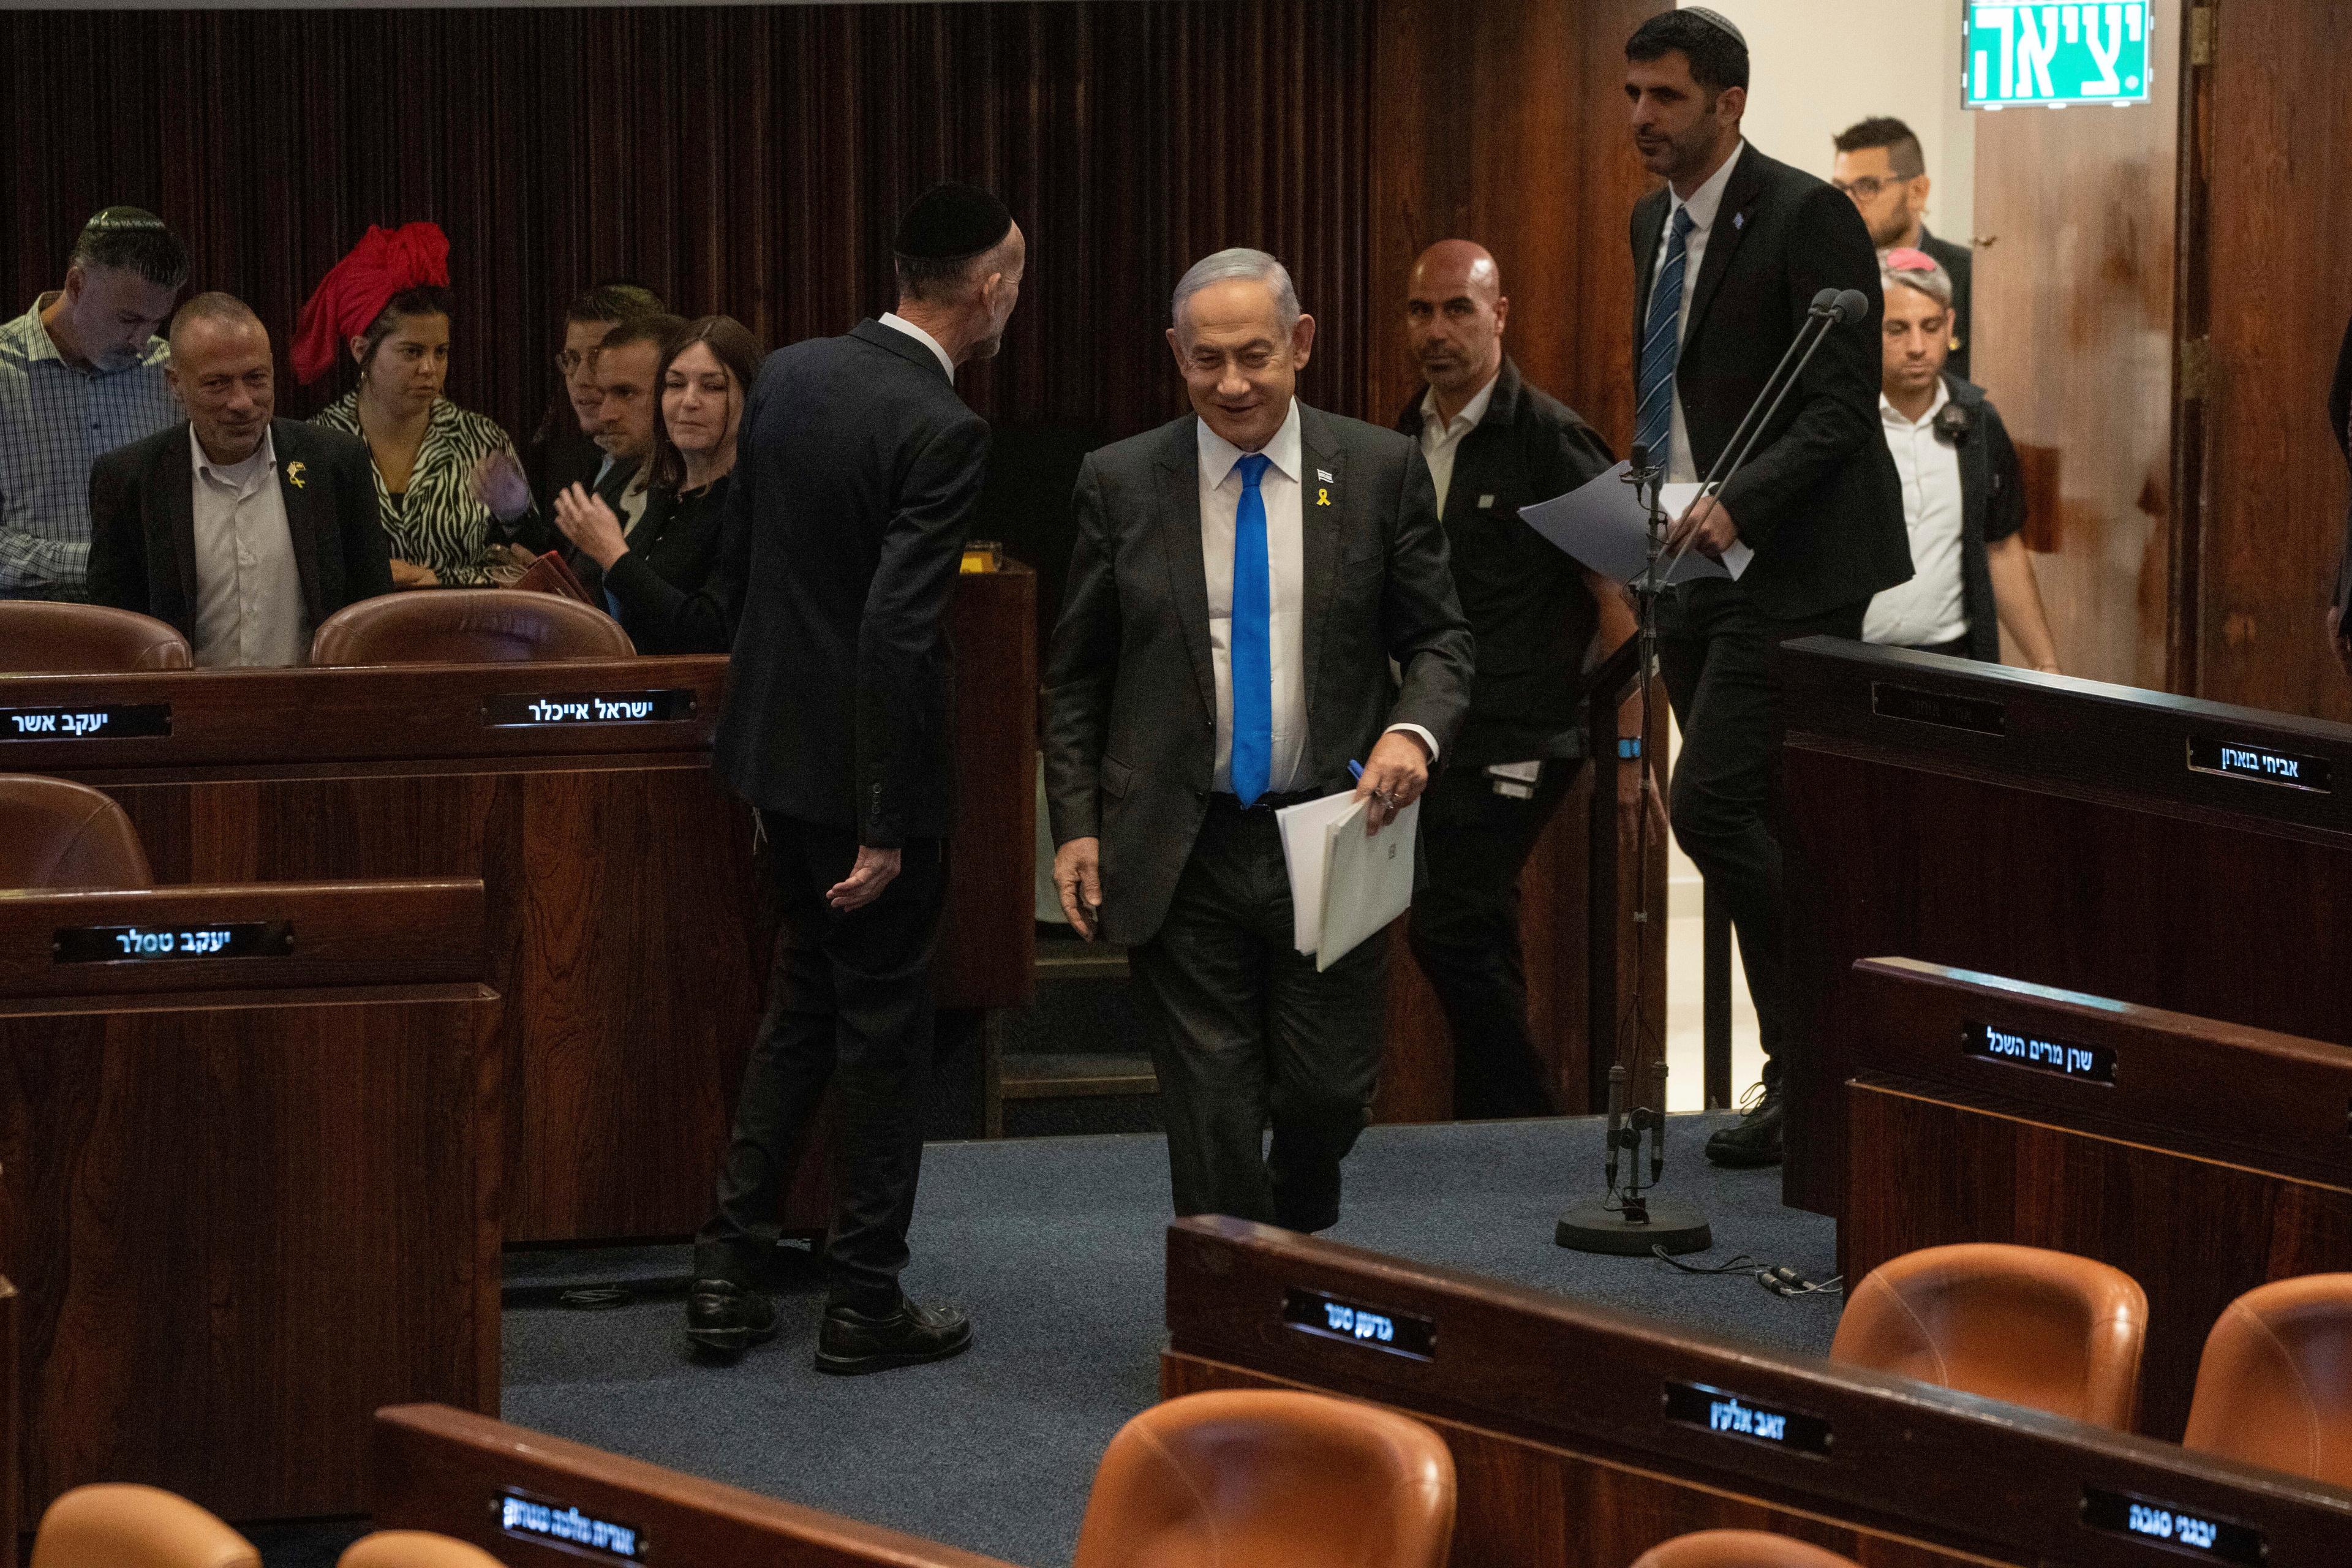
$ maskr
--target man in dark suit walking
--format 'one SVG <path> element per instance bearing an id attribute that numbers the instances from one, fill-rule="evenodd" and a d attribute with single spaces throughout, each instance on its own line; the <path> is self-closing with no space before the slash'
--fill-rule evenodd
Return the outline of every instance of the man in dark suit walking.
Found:
<path id="1" fill-rule="evenodd" d="M 1075 930 L 1125 944 L 1159 1075 L 1178 1214 L 1222 1213 L 1315 1232 L 1338 1219 L 1341 1163 L 1366 1122 L 1382 1043 L 1385 942 L 1376 936 L 1321 971 L 1293 945 L 1293 907 L 1275 810 L 1350 787 L 1350 762 L 1360 760 L 1372 831 L 1418 797 L 1466 708 L 1472 644 L 1449 572 L 1427 465 L 1406 437 L 1305 407 L 1294 395 L 1316 331 L 1279 261 L 1255 250 L 1225 250 L 1194 265 L 1176 289 L 1169 341 L 1195 412 L 1087 457 L 1076 490 L 1077 537 L 1047 674 L 1046 774 L 1058 892 Z"/>
<path id="2" fill-rule="evenodd" d="M 1883 116 L 1863 120 L 1833 138 L 1834 160 L 1831 184 L 1854 202 L 1879 252 L 1915 248 L 1931 257 L 1944 268 L 1951 287 L 1948 369 L 1964 381 L 1969 378 L 1972 286 L 1972 249 L 1932 235 L 1923 218 L 1932 186 L 1918 138 L 1902 120 Z"/>
<path id="3" fill-rule="evenodd" d="M 1672 592 L 1660 605 L 1660 663 L 1684 740 L 1672 776 L 1671 816 L 1678 841 L 1730 909 L 1767 1057 L 1762 1092 L 1741 1124 L 1717 1132 L 1706 1152 L 1719 1164 L 1769 1165 L 1781 1158 L 1781 1079 L 1792 1049 L 1786 1014 L 1781 853 L 1773 819 L 1779 767 L 1773 648 L 1785 640 L 1818 633 L 1856 638 L 1871 595 L 1911 575 L 1899 483 L 1878 427 L 1880 297 L 1876 255 L 1854 205 L 1823 182 L 1765 157 L 1740 137 L 1749 65 L 1745 41 L 1729 21 L 1700 6 L 1654 16 L 1628 40 L 1626 90 L 1636 148 L 1646 167 L 1667 181 L 1635 205 L 1630 230 L 1636 273 L 1636 446 L 1664 461 L 1670 481 L 1696 481 L 1707 475 L 1824 289 L 1860 290 L 1872 307 L 1862 323 L 1833 327 L 1736 478 L 1678 520 L 1671 540 L 1716 556 L 1738 542 L 1755 552 L 1741 578 L 1700 580 Z"/>
<path id="4" fill-rule="evenodd" d="M 765 1016 L 747 1069 L 712 1218 L 698 1235 L 686 1331 L 699 1346 L 730 1352 L 774 1334 L 775 1310 L 758 1284 L 784 1185 L 829 1081 L 838 1089 L 841 1188 L 826 1250 L 830 1290 L 814 1360 L 819 1371 L 854 1374 L 939 1359 L 965 1349 L 972 1331 L 959 1310 L 911 1304 L 898 1288 L 919 1172 L 934 1025 L 928 979 L 943 901 L 952 784 L 951 671 L 944 628 L 970 516 L 985 479 L 989 429 L 954 393 L 955 367 L 995 353 L 1018 296 L 1026 243 L 1001 201 L 970 186 L 949 184 L 926 194 L 908 211 L 897 236 L 898 310 L 838 338 L 801 342 L 770 355 L 746 404 L 722 551 L 742 606 L 715 763 L 723 778 L 759 809 L 784 917 Z"/>
<path id="5" fill-rule="evenodd" d="M 92 602 L 153 616 L 187 635 L 200 668 L 305 665 L 316 625 L 350 603 L 393 592 L 387 536 L 381 525 L 369 456 L 363 443 L 340 433 L 274 417 L 274 368 L 268 334 L 252 310 L 227 294 L 206 292 L 183 304 L 172 319 L 167 377 L 188 420 L 100 458 L 90 474 L 89 595 Z"/>

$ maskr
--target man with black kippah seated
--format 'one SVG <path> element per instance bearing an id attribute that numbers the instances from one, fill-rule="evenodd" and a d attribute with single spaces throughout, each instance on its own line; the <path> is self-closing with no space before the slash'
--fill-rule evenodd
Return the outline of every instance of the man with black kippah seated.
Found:
<path id="1" fill-rule="evenodd" d="M 803 342 L 771 355 L 748 397 L 723 536 L 721 578 L 741 587 L 740 626 L 715 758 L 720 775 L 760 810 L 783 920 L 764 1018 L 745 1074 L 713 1217 L 698 1236 L 686 1331 L 702 1348 L 734 1352 L 775 1333 L 776 1310 L 758 1287 L 782 1192 L 829 1081 L 839 1092 L 840 1190 L 825 1256 L 831 1288 L 814 1361 L 819 1371 L 854 1374 L 944 1358 L 966 1349 L 972 1331 L 961 1311 L 912 1305 L 898 1288 L 919 1170 L 933 1029 L 929 973 L 944 899 L 951 782 L 950 662 L 943 628 L 971 515 L 985 479 L 990 431 L 954 392 L 956 367 L 994 354 L 1019 293 L 1026 241 L 1001 201 L 965 184 L 929 191 L 906 215 L 897 237 L 898 310 L 837 338 Z"/>

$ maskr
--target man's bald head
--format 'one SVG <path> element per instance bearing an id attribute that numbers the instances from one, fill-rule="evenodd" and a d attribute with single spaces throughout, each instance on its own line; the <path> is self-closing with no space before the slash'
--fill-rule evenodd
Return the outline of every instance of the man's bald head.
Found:
<path id="1" fill-rule="evenodd" d="M 274 414 L 274 374 L 269 337 L 257 314 L 243 302 L 224 292 L 198 294 L 179 308 L 170 322 L 167 378 L 188 414 L 199 441 L 214 462 L 241 462 L 257 449 Z"/>
<path id="2" fill-rule="evenodd" d="M 1435 289 L 1475 294 L 1491 304 L 1502 298 L 1500 269 L 1492 255 L 1482 246 L 1465 239 L 1446 239 L 1431 246 L 1415 262 L 1410 283 L 1415 292 L 1425 285 Z"/>
<path id="3" fill-rule="evenodd" d="M 1405 311 L 1407 338 L 1424 378 L 1434 392 L 1440 414 L 1450 419 L 1496 376 L 1503 361 L 1502 339 L 1510 302 L 1503 293 L 1498 264 L 1484 247 L 1465 239 L 1446 239 L 1429 247 L 1416 261 L 1410 276 Z"/>

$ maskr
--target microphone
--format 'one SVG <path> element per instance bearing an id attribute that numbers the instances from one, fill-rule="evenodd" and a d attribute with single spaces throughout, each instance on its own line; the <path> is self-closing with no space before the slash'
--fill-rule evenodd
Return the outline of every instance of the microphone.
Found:
<path id="1" fill-rule="evenodd" d="M 1809 307 L 1809 314 L 1814 317 L 1823 317 L 1835 312 L 1839 307 L 1841 297 L 1840 291 L 1833 288 L 1823 288 L 1814 296 Z"/>
<path id="2" fill-rule="evenodd" d="M 1618 1186 L 1619 1156 L 1624 1114 L 1624 1102 L 1628 1075 L 1622 1063 L 1611 1067 L 1609 1078 L 1608 1121 L 1606 1138 L 1606 1174 L 1609 1191 L 1613 1194 Z"/>
<path id="3" fill-rule="evenodd" d="M 1650 467 L 1649 453 L 1646 445 L 1636 442 L 1631 448 L 1629 465 L 1631 471 L 1639 472 Z"/>
<path id="4" fill-rule="evenodd" d="M 1848 326 L 1859 324 L 1867 317 L 1868 303 L 1865 296 L 1857 289 L 1848 289 L 1838 293 L 1834 301 L 1836 317 L 1840 324 Z"/>

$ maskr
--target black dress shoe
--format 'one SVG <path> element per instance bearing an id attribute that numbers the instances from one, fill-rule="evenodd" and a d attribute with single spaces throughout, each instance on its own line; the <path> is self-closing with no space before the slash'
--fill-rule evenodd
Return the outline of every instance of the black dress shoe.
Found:
<path id="1" fill-rule="evenodd" d="M 945 1359 L 961 1352 L 970 1345 L 973 1331 L 967 1317 L 951 1307 L 920 1307 L 904 1300 L 894 1314 L 872 1317 L 842 1304 L 827 1307 L 814 1362 L 818 1372 L 844 1375 L 857 1375 Z"/>
<path id="2" fill-rule="evenodd" d="M 777 1317 L 773 1302 L 763 1293 L 719 1279 L 698 1279 L 692 1282 L 688 1297 L 686 1331 L 688 1340 L 700 1347 L 725 1353 L 740 1353 L 751 1345 L 771 1340 L 777 1331 Z"/>
<path id="3" fill-rule="evenodd" d="M 1778 1084 L 1763 1086 L 1762 1094 L 1748 1107 L 1742 1121 L 1735 1126 L 1717 1131 L 1709 1139 L 1705 1151 L 1707 1159 L 1717 1165 L 1733 1168 L 1760 1168 L 1782 1163 L 1784 1100 Z"/>

